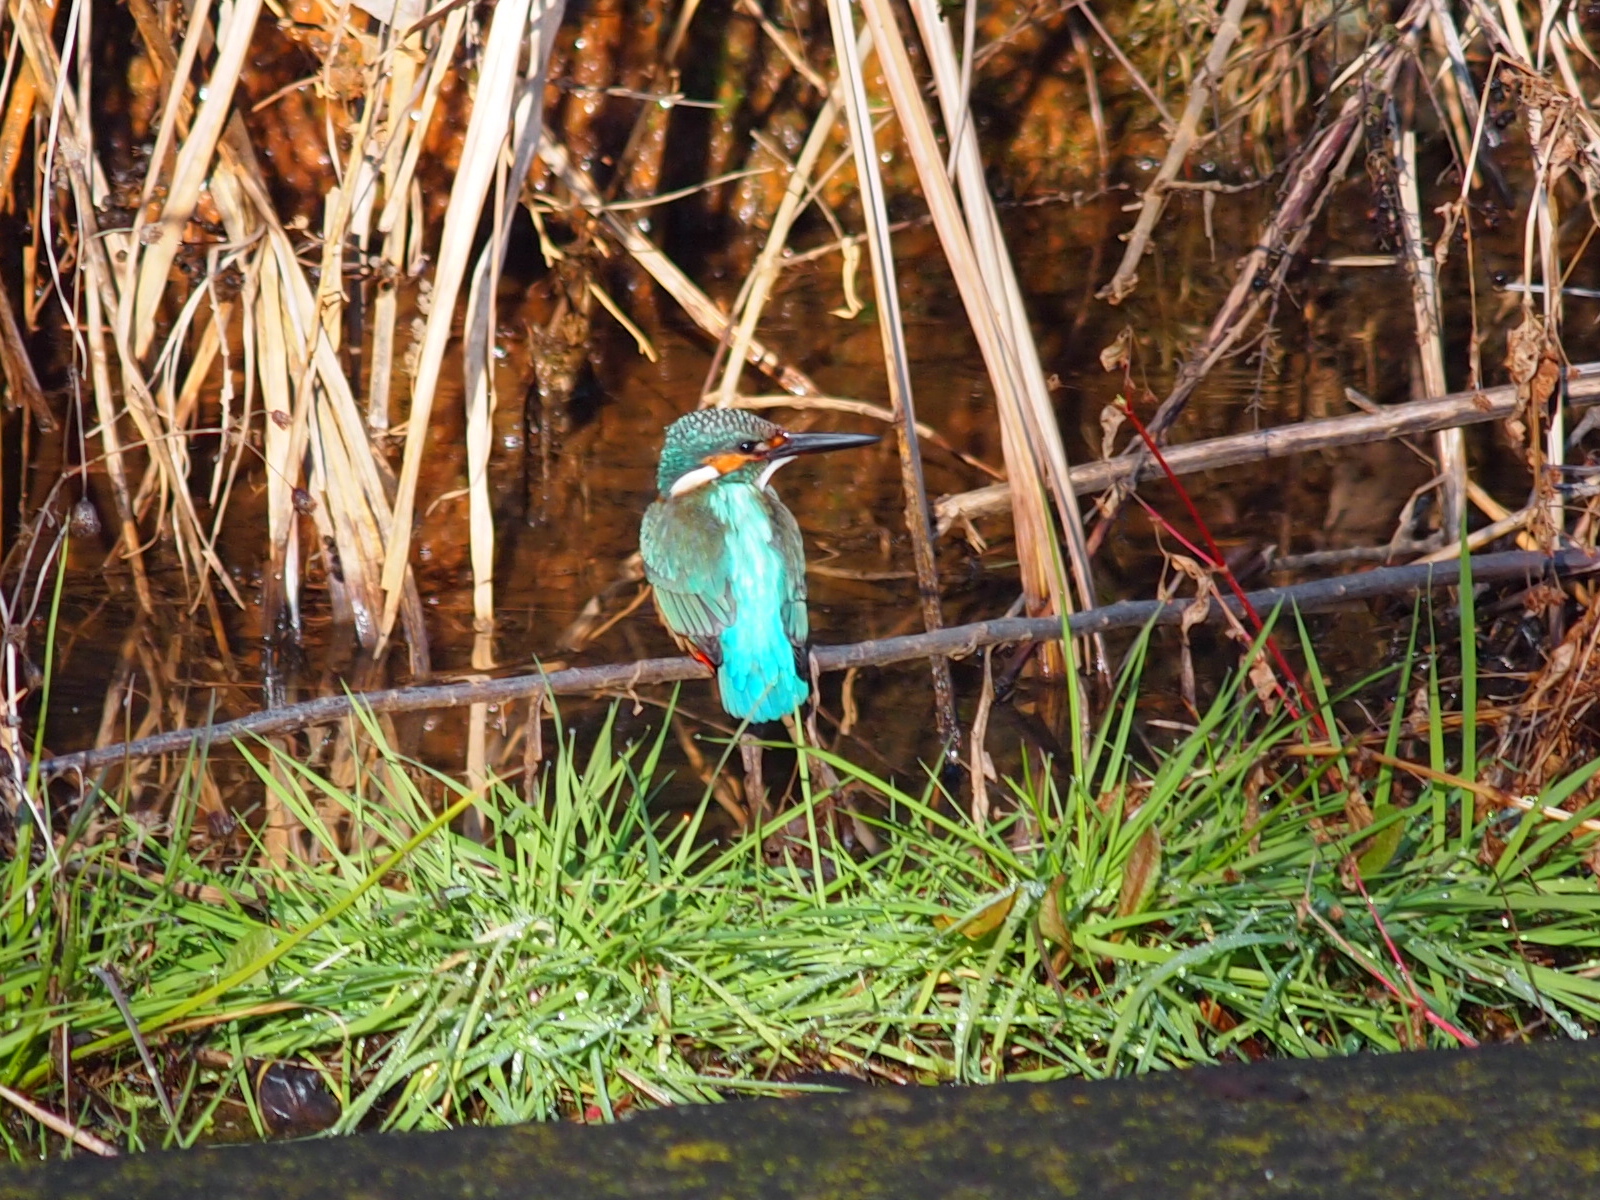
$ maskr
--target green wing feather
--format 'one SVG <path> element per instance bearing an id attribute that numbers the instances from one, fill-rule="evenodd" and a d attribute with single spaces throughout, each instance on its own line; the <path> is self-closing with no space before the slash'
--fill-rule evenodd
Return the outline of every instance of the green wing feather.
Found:
<path id="1" fill-rule="evenodd" d="M 802 536 L 796 520 L 788 509 L 768 493 L 765 498 L 771 516 L 776 544 L 785 561 L 799 568 L 789 572 L 789 590 L 784 609 L 784 625 L 790 641 L 796 648 L 798 660 L 809 642 L 809 622 L 806 599 L 805 554 Z"/>
<path id="2" fill-rule="evenodd" d="M 734 620 L 731 588 L 727 577 L 723 529 L 714 515 L 693 496 L 654 501 L 646 511 L 641 525 L 640 546 L 646 577 L 653 585 L 658 612 L 666 626 L 681 641 L 693 646 L 715 663 L 720 662 L 719 634 Z"/>

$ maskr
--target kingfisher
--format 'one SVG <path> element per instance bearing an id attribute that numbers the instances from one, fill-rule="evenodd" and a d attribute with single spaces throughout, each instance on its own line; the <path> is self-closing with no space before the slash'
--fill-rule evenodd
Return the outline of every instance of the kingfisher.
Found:
<path id="1" fill-rule="evenodd" d="M 689 413 L 668 426 L 658 468 L 658 497 L 645 511 L 639 539 L 643 563 L 662 622 L 686 651 L 716 674 L 722 706 L 733 718 L 754 723 L 776 720 L 795 709 L 810 693 L 804 656 L 809 634 L 804 549 L 798 523 L 769 486 L 776 470 L 800 455 L 869 445 L 880 441 L 878 435 L 793 432 L 742 409 L 710 408 Z"/>

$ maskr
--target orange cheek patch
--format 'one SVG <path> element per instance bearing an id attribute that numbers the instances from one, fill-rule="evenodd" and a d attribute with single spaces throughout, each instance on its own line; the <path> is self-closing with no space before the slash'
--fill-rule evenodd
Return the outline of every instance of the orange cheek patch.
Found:
<path id="1" fill-rule="evenodd" d="M 712 466 L 721 474 L 727 474 L 740 469 L 756 460 L 753 456 L 735 453 L 712 455 L 706 460 L 707 464 Z"/>

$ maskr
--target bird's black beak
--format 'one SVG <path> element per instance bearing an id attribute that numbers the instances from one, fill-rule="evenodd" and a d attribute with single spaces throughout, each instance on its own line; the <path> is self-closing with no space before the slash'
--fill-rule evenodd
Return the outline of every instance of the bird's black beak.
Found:
<path id="1" fill-rule="evenodd" d="M 817 432 L 787 433 L 783 441 L 766 452 L 763 457 L 767 461 L 778 461 L 801 455 L 860 447 L 875 444 L 881 440 L 879 435 L 847 433 Z"/>

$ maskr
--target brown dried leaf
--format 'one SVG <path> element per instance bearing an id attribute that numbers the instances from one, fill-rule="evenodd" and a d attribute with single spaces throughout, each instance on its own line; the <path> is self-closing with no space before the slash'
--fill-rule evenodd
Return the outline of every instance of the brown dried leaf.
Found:
<path id="1" fill-rule="evenodd" d="M 955 918 L 944 914 L 934 917 L 934 924 L 941 930 L 959 926 L 959 931 L 966 937 L 976 940 L 995 930 L 1005 921 L 1016 901 L 1018 889 L 1014 887 L 996 896 L 974 914 L 966 918 Z"/>
<path id="2" fill-rule="evenodd" d="M 1061 897 L 1066 881 L 1065 875 L 1058 875 L 1049 885 L 1041 902 L 1037 918 L 1039 931 L 1049 941 L 1064 948 L 1071 948 L 1072 936 L 1062 909 Z"/>
<path id="3" fill-rule="evenodd" d="M 1347 790 L 1344 807 L 1346 819 L 1352 831 L 1357 832 L 1367 829 L 1374 823 L 1375 817 L 1371 806 L 1357 788 L 1353 787 Z"/>
<path id="4" fill-rule="evenodd" d="M 1101 454 L 1103 459 L 1110 459 L 1114 452 L 1115 436 L 1126 419 L 1127 411 L 1125 399 L 1119 395 L 1115 401 L 1103 407 L 1100 414 L 1100 424 L 1102 433 Z"/>
<path id="5" fill-rule="evenodd" d="M 1535 377 L 1545 356 L 1547 339 L 1543 320 L 1531 311 L 1526 311 L 1522 323 L 1508 333 L 1507 338 L 1506 367 L 1513 382 L 1521 389 L 1525 389 Z"/>
<path id="6" fill-rule="evenodd" d="M 1117 915 L 1124 918 L 1142 910 L 1153 892 L 1160 875 L 1162 852 L 1161 838 L 1153 826 L 1141 835 L 1131 851 L 1124 873 L 1117 906 Z"/>
<path id="7" fill-rule="evenodd" d="M 1257 653 L 1254 657 L 1248 671 L 1248 677 L 1252 687 L 1264 708 L 1271 709 L 1278 693 L 1277 681 L 1274 672 L 1263 654 Z"/>
<path id="8" fill-rule="evenodd" d="M 1217 592 L 1212 576 L 1195 560 L 1182 554 L 1169 555 L 1169 561 L 1173 569 L 1194 582 L 1196 590 L 1195 598 L 1184 610 L 1180 620 L 1181 633 L 1186 638 L 1189 631 L 1197 625 L 1203 623 L 1209 614 L 1211 599 Z"/>
<path id="9" fill-rule="evenodd" d="M 1127 369 L 1131 363 L 1131 348 L 1133 337 L 1133 330 L 1130 324 L 1124 327 L 1113 342 L 1104 347 L 1100 353 L 1100 362 L 1105 371 L 1110 372 L 1120 369 Z"/>

